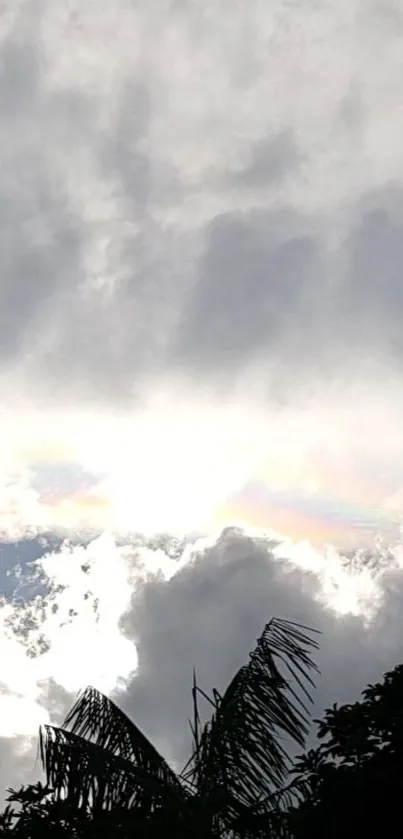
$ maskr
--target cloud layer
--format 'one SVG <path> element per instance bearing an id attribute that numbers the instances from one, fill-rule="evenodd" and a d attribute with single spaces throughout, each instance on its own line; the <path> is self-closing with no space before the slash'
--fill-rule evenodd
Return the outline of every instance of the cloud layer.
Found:
<path id="1" fill-rule="evenodd" d="M 0 379 L 1 395 L 0 500 L 1 744 L 2 786 L 33 776 L 33 736 L 40 720 L 61 720 L 82 682 L 91 681 L 117 698 L 175 762 L 184 758 L 191 668 L 195 663 L 205 686 L 222 685 L 244 658 L 265 621 L 273 614 L 302 620 L 324 630 L 317 706 L 355 697 L 364 684 L 401 659 L 401 539 L 403 491 L 401 287 L 403 191 L 401 83 L 403 14 L 394 0 L 294 4 L 253 0 L 245 4 L 145 0 L 87 3 L 8 0 L 0 21 L 0 156 Z"/>
<path id="2" fill-rule="evenodd" d="M 178 4 L 160 13 L 157 29 L 153 6 L 120 2 L 114 8 L 40 3 L 34 8 L 19 4 L 4 26 L 0 73 L 0 100 L 7 131 L 2 140 L 3 174 L 1 367 L 4 380 L 14 390 L 23 382 L 33 400 L 138 402 L 159 382 L 200 379 L 230 388 L 239 376 L 245 383 L 252 368 L 281 379 L 289 398 L 298 381 L 321 380 L 373 359 L 400 371 L 399 313 L 402 199 L 398 136 L 400 122 L 398 76 L 402 22 L 390 5 L 344 4 L 316 10 L 278 4 L 269 10 L 258 0 L 231 13 L 231 28 L 225 10 L 196 2 L 190 10 Z M 370 53 L 376 35 L 376 56 Z"/>

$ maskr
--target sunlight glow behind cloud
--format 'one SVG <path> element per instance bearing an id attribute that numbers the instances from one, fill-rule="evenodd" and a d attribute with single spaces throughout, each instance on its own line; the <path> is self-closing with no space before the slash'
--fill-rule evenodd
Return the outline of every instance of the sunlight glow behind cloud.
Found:
<path id="1" fill-rule="evenodd" d="M 135 530 L 139 532 L 208 533 L 212 528 L 238 522 L 276 530 L 294 538 L 310 538 L 315 544 L 331 541 L 343 547 L 364 543 L 377 534 L 398 535 L 402 508 L 399 493 L 403 476 L 397 461 L 403 454 L 403 443 L 399 438 L 401 400 L 386 387 L 383 403 L 369 410 L 371 392 L 357 386 L 354 403 L 347 389 L 328 394 L 327 404 L 318 396 L 307 400 L 305 406 L 280 408 L 251 401 L 245 409 L 239 402 L 205 406 L 197 401 L 175 399 L 174 394 L 151 401 L 147 407 L 119 417 L 83 412 L 67 415 L 50 412 L 45 423 L 43 415 L 33 413 L 18 423 L 3 411 L 2 424 L 10 444 L 1 466 L 2 482 L 1 504 L 3 535 L 46 529 L 105 529 L 123 533 Z M 370 412 L 364 417 L 361 404 Z"/>

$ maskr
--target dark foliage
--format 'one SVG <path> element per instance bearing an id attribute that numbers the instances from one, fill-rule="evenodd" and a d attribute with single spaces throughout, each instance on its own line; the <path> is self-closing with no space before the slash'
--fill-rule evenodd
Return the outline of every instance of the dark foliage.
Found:
<path id="1" fill-rule="evenodd" d="M 289 824 L 296 839 L 312 839 L 316 837 L 367 836 L 403 836 L 401 817 L 401 805 L 403 793 L 403 665 L 399 665 L 393 671 L 386 673 L 382 682 L 367 687 L 363 692 L 361 701 L 339 707 L 335 705 L 326 711 L 323 720 L 319 721 L 318 736 L 324 741 L 318 749 L 310 751 L 298 760 L 293 770 L 299 782 L 305 786 L 304 802 L 290 815 Z"/>
<path id="2" fill-rule="evenodd" d="M 113 702 L 92 688 L 87 688 L 80 696 L 61 728 L 46 726 L 40 731 L 40 754 L 46 778 L 46 788 L 39 784 L 11 793 L 9 801 L 20 804 L 19 813 L 7 807 L 1 817 L 0 836 L 13 835 L 22 839 L 68 836 L 72 839 L 144 837 L 155 839 L 173 835 L 179 839 L 225 837 L 244 837 L 248 839 L 290 835 L 283 812 L 301 791 L 299 781 L 288 787 L 284 787 L 290 767 L 286 746 L 287 741 L 303 746 L 309 718 L 307 703 L 311 701 L 312 673 L 318 671 L 309 654 L 318 646 L 309 629 L 288 621 L 273 619 L 266 626 L 248 663 L 240 669 L 222 696 L 215 689 L 209 699 L 212 706 L 212 717 L 206 725 L 201 725 L 197 698 L 205 693 L 193 682 L 193 749 L 191 759 L 178 777 L 135 725 Z"/>

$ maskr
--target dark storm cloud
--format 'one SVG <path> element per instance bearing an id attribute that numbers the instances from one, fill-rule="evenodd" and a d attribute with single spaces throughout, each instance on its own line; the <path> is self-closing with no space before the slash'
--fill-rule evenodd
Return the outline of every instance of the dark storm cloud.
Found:
<path id="1" fill-rule="evenodd" d="M 35 109 L 38 95 L 38 87 L 40 79 L 40 70 L 38 55 L 32 45 L 16 43 L 12 41 L 6 41 L 2 47 L 0 55 L 0 113 L 2 120 L 13 118 L 17 119 L 24 114 Z"/>
<path id="2" fill-rule="evenodd" d="M 145 71 L 139 70 L 135 79 L 130 79 L 118 90 L 109 127 L 98 139 L 99 175 L 109 183 L 124 212 L 127 219 L 141 224 L 142 229 L 147 230 L 148 216 L 152 211 L 177 200 L 181 187 L 179 175 L 172 165 L 153 157 L 153 147 L 152 123 L 157 112 L 151 83 Z M 130 250 L 122 253 L 122 261 L 126 266 Z M 128 246 L 133 239 L 133 230 L 127 242 Z M 131 261 L 131 266 L 135 267 L 135 261 Z"/>
<path id="3" fill-rule="evenodd" d="M 351 207 L 349 214 L 349 231 L 334 252 L 333 258 L 326 257 L 327 239 L 331 218 L 324 225 L 306 216 L 288 211 L 279 212 L 255 211 L 248 213 L 227 213 L 215 218 L 207 228 L 205 249 L 198 266 L 198 280 L 188 301 L 174 347 L 175 360 L 184 370 L 231 381 L 253 362 L 272 363 L 284 385 L 323 379 L 367 359 L 386 359 L 400 367 L 403 348 L 401 325 L 403 313 L 403 284 L 401 279 L 403 259 L 403 189 L 392 184 L 381 190 L 370 192 Z"/>
<path id="4" fill-rule="evenodd" d="M 40 58 L 38 35 L 34 32 L 29 42 L 14 32 L 1 47 L 0 100 L 10 131 L 17 130 L 20 141 L 9 151 L 9 179 L 4 185 L 0 219 L 3 278 L 0 293 L 0 361 L 7 370 L 16 361 L 24 363 L 28 389 L 35 381 L 35 394 L 69 402 L 72 394 L 81 401 L 141 398 L 156 376 L 204 370 L 208 379 L 241 369 L 262 352 L 279 358 L 291 332 L 303 335 L 302 318 L 311 317 L 317 274 L 321 242 L 308 230 L 304 218 L 283 222 L 281 213 L 226 213 L 206 225 L 206 251 L 198 263 L 198 236 L 205 235 L 201 227 L 193 237 L 157 223 L 151 213 L 185 196 L 178 173 L 167 163 L 152 158 L 150 135 L 154 101 L 148 78 L 141 73 L 117 90 L 108 125 L 98 131 L 100 115 L 96 103 L 76 88 L 50 91 L 46 82 L 46 65 Z M 87 283 L 88 243 L 96 232 L 82 220 L 63 184 L 62 172 L 53 165 L 53 152 L 66 146 L 66 152 L 91 147 L 94 170 L 111 193 L 125 224 L 109 223 L 106 270 L 114 286 L 111 292 Z M 252 144 L 248 165 L 231 180 L 252 187 L 282 179 L 297 166 L 298 154 L 292 134 L 287 129 L 272 140 Z M 43 145 L 46 136 L 50 153 L 48 158 Z"/>
<path id="5" fill-rule="evenodd" d="M 172 237 L 148 217 L 148 207 L 169 201 L 168 195 L 176 185 L 170 168 L 159 167 L 157 174 L 148 153 L 150 96 L 146 81 L 128 82 L 116 95 L 107 128 L 97 128 L 101 113 L 96 101 L 75 87 L 53 90 L 47 85 L 46 68 L 34 37 L 29 41 L 13 31 L 0 48 L 0 102 L 9 133 L 0 146 L 5 165 L 0 181 L 0 256 L 3 277 L 0 286 L 0 370 L 9 371 L 19 361 L 25 369 L 27 389 L 33 388 L 36 395 L 71 404 L 72 399 L 89 400 L 129 399 L 144 388 L 144 378 L 162 366 L 167 318 L 181 291 L 179 277 L 187 270 L 186 247 L 182 249 L 182 265 L 175 268 Z M 115 203 L 116 218 L 109 219 L 106 227 L 86 222 L 60 168 L 60 153 L 67 155 L 66 171 L 75 180 L 74 160 L 92 149 L 91 166 Z M 113 284 L 113 292 L 100 286 L 89 268 L 92 243 L 97 237 L 106 238 L 106 285 Z"/>
<path id="6" fill-rule="evenodd" d="M 361 137 L 365 124 L 363 103 L 360 88 L 357 84 L 352 83 L 347 93 L 342 99 L 338 108 L 336 116 L 337 120 L 350 134 L 350 139 L 356 139 Z"/>
<path id="7" fill-rule="evenodd" d="M 43 144 L 37 142 L 36 126 L 47 113 L 43 108 L 44 88 L 43 76 L 44 70 L 36 44 L 10 37 L 2 46 L 0 53 L 0 105 L 2 122 L 7 125 L 7 133 L 2 137 L 0 146 L 4 168 L 1 180 L 0 205 L 0 259 L 2 270 L 0 289 L 0 364 L 4 364 L 28 354 L 35 354 L 43 332 L 48 332 L 55 306 L 63 295 L 68 296 L 80 281 L 81 267 L 81 236 L 80 223 L 47 158 Z M 32 143 L 26 143 L 26 138 L 31 135 Z"/>
<path id="8" fill-rule="evenodd" d="M 298 149 L 293 133 L 286 129 L 277 134 L 274 139 L 262 139 L 252 148 L 248 164 L 242 169 L 229 176 L 227 180 L 236 186 L 255 187 L 275 186 L 284 181 L 286 177 L 294 173 L 301 161 L 302 157 Z"/>
<path id="9" fill-rule="evenodd" d="M 2 266 L 2 282 L 0 288 L 0 357 L 3 362 L 21 354 L 34 350 L 38 335 L 47 330 L 53 314 L 54 299 L 63 292 L 68 294 L 69 285 L 75 281 L 80 269 L 80 236 L 76 222 L 62 198 L 56 195 L 45 181 L 36 194 L 35 207 L 30 207 L 26 196 L 22 196 L 20 201 L 10 197 L 1 201 L 0 210 L 1 240 L 0 247 L 0 259 Z M 35 227 L 35 211 L 40 214 L 39 230 L 29 229 Z"/>
<path id="10" fill-rule="evenodd" d="M 156 580 L 148 582 L 141 591 L 133 596 L 131 607 L 121 622 L 124 632 L 137 643 L 140 669 L 125 695 L 119 696 L 118 702 L 124 709 L 171 758 L 184 763 L 190 746 L 190 733 L 187 723 L 191 707 L 191 669 L 196 666 L 199 684 L 208 692 L 214 687 L 223 689 L 237 668 L 245 662 L 266 622 L 273 616 L 296 620 L 320 630 L 323 634 L 317 660 L 322 674 L 317 680 L 314 716 L 334 701 L 350 701 L 356 698 L 369 680 L 377 679 L 385 669 L 403 659 L 401 639 L 401 619 L 396 609 L 390 614 L 390 595 L 376 621 L 368 630 L 358 617 L 339 617 L 323 607 L 314 599 L 319 589 L 317 578 L 295 569 L 280 558 L 274 558 L 267 541 L 250 538 L 229 527 L 221 536 L 216 545 L 200 553 L 192 564 L 186 567 L 167 583 Z M 395 584 L 402 590 L 402 576 L 397 575 Z"/>
<path id="11" fill-rule="evenodd" d="M 400 278 L 403 217 L 398 187 L 387 187 L 345 208 L 350 226 L 331 260 L 327 259 L 328 238 L 341 222 L 331 211 L 326 217 L 290 209 L 293 201 L 285 189 L 309 179 L 314 163 L 300 148 L 293 129 L 286 127 L 251 142 L 249 152 L 243 150 L 243 167 L 226 171 L 226 160 L 205 173 L 205 188 L 178 169 L 164 149 L 164 136 L 155 131 L 156 120 L 163 111 L 164 101 L 154 75 L 141 65 L 118 86 L 107 104 L 69 78 L 59 87 L 49 84 L 47 64 L 41 52 L 40 29 L 36 24 L 10 32 L 0 50 L 0 110 L 7 129 L 0 148 L 4 165 L 0 183 L 0 258 L 3 270 L 0 291 L 0 369 L 15 377 L 15 366 L 24 368 L 27 389 L 63 403 L 94 401 L 123 403 L 142 399 L 159 381 L 179 375 L 212 386 L 225 384 L 229 388 L 254 365 L 267 364 L 284 388 L 322 379 L 368 356 L 393 358 L 400 365 L 402 347 L 400 324 L 403 301 Z M 335 117 L 359 142 L 365 123 L 358 84 L 341 101 Z M 227 210 L 205 212 L 184 231 L 188 202 L 202 202 L 205 189 L 209 200 L 219 193 Z M 259 190 L 273 186 L 273 204 L 279 187 L 283 209 L 241 208 L 252 190 L 259 206 Z M 89 198 L 79 202 L 81 160 L 88 154 Z M 101 185 L 100 207 L 84 218 L 92 190 Z M 104 247 L 105 261 L 96 265 L 97 256 Z"/>
<path id="12" fill-rule="evenodd" d="M 150 158 L 147 149 L 149 138 L 150 108 L 151 108 L 150 91 L 145 80 L 127 83 L 127 87 L 119 92 L 115 117 L 113 127 L 104 140 L 100 155 L 104 176 L 111 178 L 122 197 L 126 199 L 128 205 L 127 210 L 135 216 L 141 216 L 147 213 L 150 195 L 152 174 Z"/>
<path id="13" fill-rule="evenodd" d="M 403 188 L 392 185 L 368 196 L 358 206 L 351 232 L 346 243 L 348 266 L 346 278 L 340 290 L 339 307 L 340 328 L 349 335 L 353 350 L 359 348 L 364 352 L 386 354 L 400 364 L 402 359 L 403 345 L 401 325 L 403 314 Z"/>
<path id="14" fill-rule="evenodd" d="M 309 226 L 292 213 L 255 211 L 248 214 L 227 213 L 214 219 L 207 230 L 205 251 L 199 264 L 199 277 L 186 309 L 175 349 L 183 365 L 202 370 L 235 370 L 262 356 L 280 358 L 290 335 L 296 332 L 302 336 L 310 330 L 317 314 L 315 307 L 317 300 L 321 245 L 317 237 L 305 229 Z"/>

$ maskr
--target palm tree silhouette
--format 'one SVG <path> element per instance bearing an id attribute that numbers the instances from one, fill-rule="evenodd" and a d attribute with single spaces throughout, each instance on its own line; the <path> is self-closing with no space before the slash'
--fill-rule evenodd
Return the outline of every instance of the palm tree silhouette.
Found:
<path id="1" fill-rule="evenodd" d="M 309 713 L 307 703 L 312 701 L 309 690 L 314 684 L 310 673 L 319 671 L 309 654 L 319 646 L 311 635 L 316 631 L 295 622 L 273 618 L 266 626 L 247 664 L 240 668 L 222 696 L 214 689 L 210 698 L 197 686 L 195 672 L 193 676 L 193 719 L 190 723 L 193 741 L 191 757 L 181 773 L 177 775 L 134 723 L 109 699 L 90 686 L 82 692 L 60 728 L 47 725 L 40 728 L 39 749 L 47 787 L 52 789 L 53 801 L 66 804 L 78 811 L 89 811 L 95 821 L 116 814 L 130 829 L 127 836 L 167 837 L 261 837 L 289 835 L 280 815 L 299 792 L 296 783 L 286 784 L 290 763 L 285 741 L 293 742 L 303 749 L 308 726 Z M 204 696 L 212 706 L 211 719 L 203 725 L 200 718 L 198 696 Z"/>

